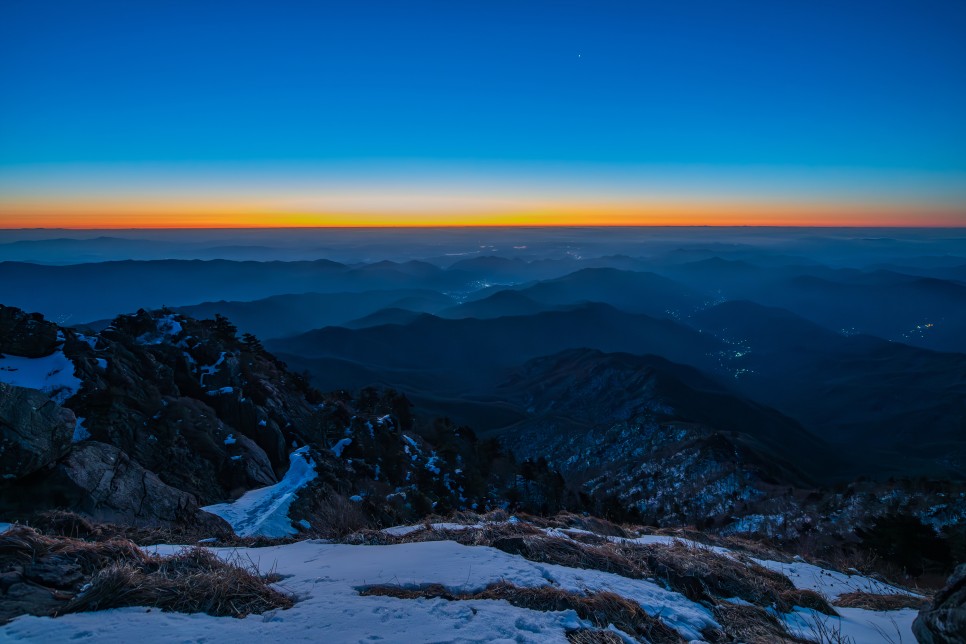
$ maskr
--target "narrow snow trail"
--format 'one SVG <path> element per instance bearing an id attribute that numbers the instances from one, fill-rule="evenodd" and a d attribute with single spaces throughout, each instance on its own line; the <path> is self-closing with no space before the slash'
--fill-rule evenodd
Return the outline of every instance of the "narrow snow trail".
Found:
<path id="1" fill-rule="evenodd" d="M 287 513 L 299 490 L 317 477 L 314 463 L 309 456 L 308 447 L 303 447 L 290 454 L 290 467 L 283 479 L 277 484 L 249 491 L 233 502 L 208 506 L 201 509 L 225 519 L 239 536 L 253 536 L 280 537 L 293 535 L 297 533 Z"/>

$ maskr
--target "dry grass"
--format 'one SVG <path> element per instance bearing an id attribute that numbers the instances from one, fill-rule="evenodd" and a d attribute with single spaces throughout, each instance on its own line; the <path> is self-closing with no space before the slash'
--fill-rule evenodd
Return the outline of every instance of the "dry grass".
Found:
<path id="1" fill-rule="evenodd" d="M 498 582 L 476 593 L 465 592 L 455 593 L 439 585 L 432 585 L 410 588 L 386 585 L 372 586 L 360 590 L 361 595 L 387 596 L 403 599 L 439 598 L 451 601 L 466 600 L 503 600 L 515 606 L 531 610 L 550 612 L 574 610 L 580 618 L 590 622 L 602 630 L 612 625 L 626 633 L 639 639 L 656 644 L 680 644 L 683 640 L 679 634 L 659 619 L 648 614 L 636 603 L 614 593 L 604 592 L 582 595 L 547 586 L 534 588 L 519 587 L 505 582 Z"/>
<path id="2" fill-rule="evenodd" d="M 0 535 L 0 566 L 23 565 L 53 558 L 78 565 L 83 573 L 87 575 L 116 563 L 140 563 L 146 556 L 143 551 L 130 541 L 120 539 L 92 542 L 62 537 L 54 537 L 41 534 L 31 528 L 23 526 L 14 526 Z"/>
<path id="3" fill-rule="evenodd" d="M 613 631 L 600 629 L 580 629 L 578 630 L 569 631 L 566 633 L 567 641 L 571 644 L 623 644 L 624 640 Z"/>
<path id="4" fill-rule="evenodd" d="M 53 607 L 48 603 L 34 607 L 38 612 L 28 605 L 18 609 L 24 613 L 44 614 L 99 610 L 127 606 L 150 606 L 172 611 L 241 617 L 278 608 L 290 608 L 294 603 L 291 597 L 271 587 L 271 579 L 259 574 L 254 566 L 244 566 L 224 561 L 206 549 L 187 549 L 173 556 L 159 556 L 147 554 L 128 539 L 110 538 L 103 541 L 87 541 L 68 537 L 44 535 L 30 527 L 15 526 L 0 535 L 0 568 L 12 583 L 29 584 L 50 589 L 61 603 Z M 37 568 L 44 570 L 43 580 L 27 579 L 28 571 Z"/>
<path id="5" fill-rule="evenodd" d="M 929 599 L 902 594 L 878 594 L 858 592 L 841 594 L 834 603 L 835 606 L 846 608 L 858 608 L 876 611 L 892 611 L 906 608 L 921 609 L 929 604 Z"/>
<path id="6" fill-rule="evenodd" d="M 525 535 L 544 535 L 541 531 L 526 523 L 488 523 L 483 526 L 459 530 L 445 529 L 433 529 L 428 519 L 422 529 L 398 536 L 378 530 L 367 529 L 358 531 L 341 538 L 340 542 L 353 545 L 385 545 L 446 540 L 455 541 L 463 545 L 489 546 L 495 541 L 501 538 Z"/>
<path id="7" fill-rule="evenodd" d="M 360 503 L 352 502 L 344 495 L 337 492 L 325 485 L 298 495 L 290 512 L 291 515 L 301 517 L 308 521 L 312 528 L 307 531 L 307 535 L 331 539 L 340 539 L 370 527 L 372 522 Z"/>
<path id="8" fill-rule="evenodd" d="M 128 540 L 138 545 L 152 545 L 160 543 L 195 543 L 205 539 L 216 539 L 218 544 L 242 547 L 263 547 L 294 542 L 293 538 L 238 537 L 233 532 L 227 531 L 214 534 L 191 529 L 122 525 L 107 523 L 93 522 L 81 515 L 69 511 L 53 510 L 33 514 L 25 524 L 41 533 L 51 536 L 59 536 L 92 541 Z"/>
<path id="9" fill-rule="evenodd" d="M 747 644 L 798 643 L 808 642 L 789 633 L 785 625 L 771 613 L 758 606 L 738 605 L 726 602 L 720 602 L 711 608 L 715 618 L 721 625 L 729 640 L 743 642 Z"/>
<path id="10" fill-rule="evenodd" d="M 633 536 L 637 532 L 633 528 L 619 525 L 605 519 L 589 515 L 576 514 L 569 512 L 561 512 L 552 517 L 539 517 L 526 514 L 517 514 L 518 518 L 541 528 L 575 529 L 588 531 L 602 536 L 627 537 Z"/>
<path id="11" fill-rule="evenodd" d="M 532 535 L 528 536 L 506 537 L 492 541 L 492 546 L 510 554 L 520 555 L 529 560 L 575 568 L 592 569 L 638 579 L 648 576 L 649 571 L 648 567 L 626 555 L 623 549 L 610 542 L 598 544 L 588 544 L 562 538 L 543 535 Z"/>
<path id="12" fill-rule="evenodd" d="M 189 613 L 205 613 L 216 616 L 244 617 L 250 614 L 258 614 L 274 609 L 286 609 L 294 605 L 293 599 L 270 586 L 267 580 L 254 569 L 227 563 L 209 551 L 202 549 L 188 549 L 169 557 L 148 557 L 139 565 L 131 563 L 116 563 L 101 570 L 92 577 L 89 588 L 69 601 L 61 612 L 65 613 L 102 610 L 130 606 L 156 607 L 166 611 Z"/>
<path id="13" fill-rule="evenodd" d="M 346 539 L 347 543 L 379 545 L 441 540 L 451 540 L 465 545 L 490 546 L 535 562 L 548 563 L 574 568 L 592 569 L 636 579 L 652 578 L 694 601 L 714 603 L 719 599 L 737 597 L 755 605 L 787 612 L 795 605 L 814 609 L 827 615 L 836 615 L 835 611 L 822 596 L 811 591 L 796 589 L 790 580 L 779 572 L 768 570 L 742 555 L 732 556 L 717 553 L 709 547 L 676 541 L 669 545 L 616 542 L 598 536 L 583 540 L 577 533 L 571 538 L 552 536 L 528 522 L 521 521 L 514 523 L 496 523 L 459 530 L 445 530 L 423 529 L 400 536 L 392 536 L 380 531 L 363 531 Z M 480 516 L 470 517 L 479 522 Z"/>
<path id="14" fill-rule="evenodd" d="M 834 609 L 817 593 L 797 590 L 789 579 L 780 573 L 769 570 L 745 558 L 721 555 L 706 547 L 675 542 L 670 545 L 652 545 L 622 544 L 618 546 L 625 556 L 643 568 L 650 570 L 652 575 L 665 582 L 668 587 L 695 601 L 713 601 L 717 598 L 737 597 L 759 606 L 774 607 L 783 612 L 789 612 L 794 605 L 809 607 L 829 615 L 835 615 Z"/>

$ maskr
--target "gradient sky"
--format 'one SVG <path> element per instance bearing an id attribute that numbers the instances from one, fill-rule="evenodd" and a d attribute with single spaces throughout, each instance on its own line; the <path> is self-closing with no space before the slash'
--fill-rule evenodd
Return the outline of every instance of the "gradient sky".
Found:
<path id="1" fill-rule="evenodd" d="M 420 2 L 235 2 L 7 0 L 0 5 L 0 226 L 84 227 L 533 223 L 966 225 L 966 4 L 962 2 L 691 1 L 669 2 Z"/>

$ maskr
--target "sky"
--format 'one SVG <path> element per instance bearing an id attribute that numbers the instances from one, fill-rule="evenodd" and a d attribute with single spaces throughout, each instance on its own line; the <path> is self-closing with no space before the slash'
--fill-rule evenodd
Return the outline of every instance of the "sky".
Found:
<path id="1" fill-rule="evenodd" d="M 616 2 L 439 1 L 265 2 L 7 0 L 0 4 L 0 227 L 153 227 L 540 224 L 723 224 L 966 226 L 966 2 L 952 1 Z"/>

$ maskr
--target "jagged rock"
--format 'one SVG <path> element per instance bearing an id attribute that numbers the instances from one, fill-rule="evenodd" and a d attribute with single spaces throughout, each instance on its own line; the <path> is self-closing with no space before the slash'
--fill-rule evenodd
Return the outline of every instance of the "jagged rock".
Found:
<path id="1" fill-rule="evenodd" d="M 49 355 L 54 351 L 58 343 L 58 327 L 55 323 L 44 320 L 42 315 L 35 313 L 27 313 L 17 308 L 0 305 L 0 354 L 9 354 L 33 358 L 41 357 Z"/>
<path id="2" fill-rule="evenodd" d="M 921 644 L 952 644 L 966 642 L 966 564 L 962 564 L 957 567 L 947 583 L 946 587 L 936 594 L 931 605 L 921 611 L 913 624 L 913 633 Z"/>
<path id="3" fill-rule="evenodd" d="M 78 444 L 57 466 L 49 484 L 66 496 L 71 507 L 97 520 L 124 524 L 168 526 L 187 523 L 210 527 L 214 531 L 223 531 L 228 527 L 218 518 L 199 510 L 197 499 L 192 495 L 165 484 L 153 473 L 143 468 L 116 447 L 95 441 Z"/>
<path id="4" fill-rule="evenodd" d="M 7 480 L 20 478 L 37 471 L 63 456 L 70 448 L 76 421 L 73 411 L 59 405 L 40 391 L 0 383 L 0 477 Z"/>

